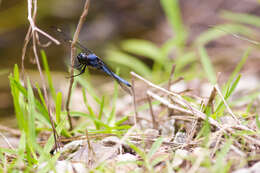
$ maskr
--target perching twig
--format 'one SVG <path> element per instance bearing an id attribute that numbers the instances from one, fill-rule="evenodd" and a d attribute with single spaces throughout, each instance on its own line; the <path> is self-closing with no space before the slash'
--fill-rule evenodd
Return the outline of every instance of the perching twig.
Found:
<path id="1" fill-rule="evenodd" d="M 73 67 L 75 59 L 76 51 L 75 45 L 78 39 L 80 31 L 87 15 L 88 13 L 89 6 L 90 2 L 90 0 L 86 0 L 85 3 L 83 11 L 80 18 L 75 32 L 73 38 L 71 45 L 71 66 Z M 69 122 L 70 126 L 70 131 L 73 128 L 70 113 L 70 106 L 69 108 L 70 103 L 72 88 L 74 80 L 74 78 L 70 78 L 70 82 L 69 86 L 68 95 L 66 103 L 66 109 Z M 70 75 L 71 76 L 73 76 L 74 70 L 75 69 L 71 68 Z"/>

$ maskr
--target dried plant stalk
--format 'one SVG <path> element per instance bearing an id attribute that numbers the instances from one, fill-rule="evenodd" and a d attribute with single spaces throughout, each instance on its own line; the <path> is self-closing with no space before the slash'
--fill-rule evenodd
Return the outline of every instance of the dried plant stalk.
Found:
<path id="1" fill-rule="evenodd" d="M 86 0 L 85 3 L 83 11 L 80 18 L 75 32 L 73 38 L 71 45 L 71 65 L 73 68 L 75 59 L 76 54 L 76 50 L 75 45 L 78 39 L 80 31 L 82 27 L 86 17 L 87 16 L 90 3 L 90 0 Z M 72 88 L 74 80 L 74 78 L 70 78 L 70 81 L 68 93 L 66 104 L 66 109 L 69 122 L 70 126 L 70 130 L 72 130 L 73 127 L 71 118 L 70 113 L 70 106 L 69 108 L 71 98 Z M 73 74 L 75 69 L 71 68 L 70 75 L 71 77 Z"/>

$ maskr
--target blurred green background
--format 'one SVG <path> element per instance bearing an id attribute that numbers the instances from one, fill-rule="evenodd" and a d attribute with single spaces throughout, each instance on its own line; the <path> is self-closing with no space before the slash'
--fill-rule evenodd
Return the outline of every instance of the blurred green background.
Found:
<path id="1" fill-rule="evenodd" d="M 201 68 L 199 54 L 203 54 L 203 49 L 198 53 L 198 47 L 206 47 L 216 70 L 227 74 L 231 72 L 249 46 L 255 46 L 245 67 L 246 73 L 259 77 L 260 76 L 258 47 L 245 40 L 236 38 L 231 33 L 238 34 L 249 39 L 260 40 L 259 34 L 260 18 L 259 20 L 260 7 L 258 1 L 217 0 L 213 1 L 199 0 L 182 0 L 178 1 L 174 0 L 126 0 L 122 1 L 110 0 L 96 1 L 92 0 L 90 6 L 89 13 L 80 34 L 80 41 L 108 63 L 114 70 L 120 66 L 120 73 L 127 78 L 130 69 L 157 83 L 163 82 L 168 79 L 172 64 L 177 64 L 176 76 L 184 76 L 187 81 L 198 77 L 206 77 L 206 73 Z M 29 24 L 27 18 L 27 1 L 15 0 L 9 1 L 0 1 L 0 55 L 1 59 L 0 68 L 0 120 L 5 124 L 13 124 L 13 105 L 9 87 L 8 76 L 15 63 L 20 66 L 23 43 Z M 38 0 L 38 11 L 36 21 L 37 26 L 55 37 L 51 29 L 52 26 L 59 27 L 71 35 L 75 29 L 85 1 L 81 0 L 70 1 L 66 0 Z M 68 82 L 64 77 L 68 75 L 69 53 L 69 48 L 65 46 L 52 45 L 44 49 L 47 55 L 49 64 L 54 80 L 54 86 L 59 87 L 57 83 Z M 39 80 L 38 72 L 36 67 L 30 42 L 26 55 L 25 66 L 27 74 L 34 80 Z M 101 73 L 92 71 L 96 75 L 97 83 L 104 83 L 104 77 Z M 47 42 L 46 38 L 40 37 L 41 42 Z M 210 26 L 219 26 L 219 30 L 214 29 Z"/>

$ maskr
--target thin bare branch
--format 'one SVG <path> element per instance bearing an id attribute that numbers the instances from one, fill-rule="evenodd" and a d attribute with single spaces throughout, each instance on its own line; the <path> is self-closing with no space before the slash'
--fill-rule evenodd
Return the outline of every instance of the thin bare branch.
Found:
<path id="1" fill-rule="evenodd" d="M 32 36 L 32 27 L 30 26 L 28 30 L 24 41 L 24 45 L 22 51 L 22 73 L 23 79 L 25 82 L 24 73 L 24 62 L 26 53 L 27 47 Z"/>
<path id="2" fill-rule="evenodd" d="M 71 45 L 71 66 L 73 67 L 74 65 L 76 53 L 76 50 L 75 45 L 78 39 L 80 31 L 88 13 L 89 6 L 90 4 L 90 0 L 86 0 L 85 3 L 83 11 L 80 18 L 75 32 L 73 38 Z M 68 94 L 66 102 L 66 109 L 69 122 L 70 126 L 70 130 L 72 130 L 73 127 L 71 118 L 70 113 L 70 102 L 71 98 L 72 88 L 74 82 L 74 78 L 70 78 L 70 82 L 69 87 Z M 72 67 L 70 71 L 70 76 L 72 76 L 74 72 L 74 70 Z"/>
<path id="3" fill-rule="evenodd" d="M 24 61 L 27 48 L 29 42 L 32 38 L 33 48 L 33 50 L 37 66 L 38 69 L 40 74 L 40 77 L 43 82 L 43 87 L 44 99 L 45 99 L 48 110 L 48 113 L 53 131 L 54 135 L 55 144 L 55 148 L 56 150 L 59 146 L 59 143 L 57 143 L 58 134 L 57 134 L 54 123 L 53 118 L 51 112 L 50 105 L 48 99 L 47 89 L 46 87 L 44 75 L 43 75 L 41 67 L 37 50 L 37 43 L 39 38 L 37 37 L 38 32 L 45 36 L 55 43 L 59 45 L 59 41 L 52 37 L 48 34 L 38 28 L 37 27 L 35 24 L 35 20 L 37 12 L 37 0 L 29 0 L 27 1 L 28 5 L 28 20 L 30 24 L 30 26 L 27 32 L 25 39 L 24 46 L 22 52 L 22 73 L 24 78 Z"/>

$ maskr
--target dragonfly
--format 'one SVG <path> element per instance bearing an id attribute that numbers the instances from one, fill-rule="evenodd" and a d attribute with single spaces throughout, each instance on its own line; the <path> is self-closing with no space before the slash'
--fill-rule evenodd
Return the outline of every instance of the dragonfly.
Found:
<path id="1" fill-rule="evenodd" d="M 70 78 L 74 78 L 74 77 L 82 75 L 85 71 L 87 67 L 92 67 L 94 68 L 102 71 L 108 75 L 114 78 L 121 87 L 122 88 L 131 95 L 131 91 L 130 88 L 132 88 L 131 84 L 127 81 L 116 74 L 111 70 L 110 69 L 94 52 L 84 46 L 79 42 L 77 41 L 75 44 L 76 47 L 82 51 L 77 55 L 73 67 L 74 68 L 80 71 L 78 74 L 70 76 Z M 72 43 L 72 39 L 60 29 L 58 28 L 56 28 L 56 30 L 63 38 L 65 42 L 69 42 L 70 44 Z"/>

